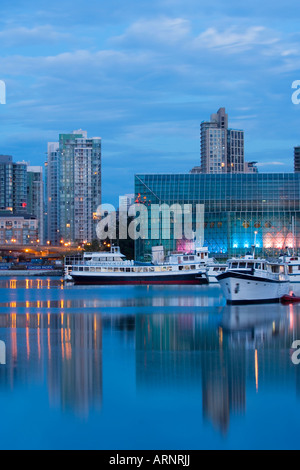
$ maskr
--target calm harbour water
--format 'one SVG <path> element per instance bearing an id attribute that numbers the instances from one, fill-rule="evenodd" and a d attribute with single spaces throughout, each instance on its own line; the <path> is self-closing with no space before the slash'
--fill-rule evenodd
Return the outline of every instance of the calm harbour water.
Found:
<path id="1" fill-rule="evenodd" d="M 90 287 L 66 286 L 58 279 L 2 279 L 0 283 L 0 340 L 6 343 L 6 365 L 0 365 L 0 449 L 154 449 L 185 450 L 196 449 L 299 448 L 298 425 L 300 418 L 300 366 L 292 365 L 291 346 L 295 339 L 300 339 L 300 305 L 227 306 L 218 285 L 157 287 L 135 286 Z M 293 291 L 300 294 L 300 284 L 293 286 Z"/>

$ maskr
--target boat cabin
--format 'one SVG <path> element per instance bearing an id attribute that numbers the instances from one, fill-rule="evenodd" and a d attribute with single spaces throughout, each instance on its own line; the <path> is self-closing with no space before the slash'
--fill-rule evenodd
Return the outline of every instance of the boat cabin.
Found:
<path id="1" fill-rule="evenodd" d="M 233 259 L 228 261 L 228 270 L 243 271 L 252 271 L 250 272 L 258 271 L 271 273 L 276 274 L 287 274 L 287 268 L 286 264 L 282 263 L 271 263 L 263 259 L 257 259 L 253 258 L 251 259 Z"/>
<path id="2" fill-rule="evenodd" d="M 95 265 L 100 264 L 114 264 L 118 263 L 119 264 L 124 262 L 126 258 L 121 252 L 119 247 L 111 247 L 111 248 L 110 252 L 90 252 L 84 253 L 83 262 L 88 265 L 91 264 Z"/>

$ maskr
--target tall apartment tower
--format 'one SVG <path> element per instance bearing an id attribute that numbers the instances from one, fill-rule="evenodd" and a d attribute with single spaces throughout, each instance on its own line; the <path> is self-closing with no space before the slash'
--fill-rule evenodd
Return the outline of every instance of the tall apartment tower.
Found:
<path id="1" fill-rule="evenodd" d="M 245 171 L 244 158 L 244 132 L 241 130 L 228 129 L 228 115 L 224 108 L 220 108 L 217 113 L 211 115 L 211 121 L 201 123 L 201 169 L 202 173 L 242 173 Z"/>
<path id="2" fill-rule="evenodd" d="M 47 178 L 47 187 L 48 199 L 47 203 L 48 225 L 48 239 L 54 244 L 73 242 L 81 243 L 91 241 L 96 238 L 97 209 L 101 202 L 101 137 L 88 138 L 86 131 L 79 130 L 69 134 L 60 134 L 58 144 L 48 147 Z"/>
<path id="3" fill-rule="evenodd" d="M 294 148 L 294 170 L 296 173 L 300 172 L 300 146 L 298 146 Z"/>
<path id="4" fill-rule="evenodd" d="M 45 225 L 47 229 L 46 237 L 45 241 L 49 241 L 54 245 L 58 246 L 60 241 L 59 226 L 59 142 L 48 142 L 47 157 L 47 161 L 45 167 Z"/>
<path id="5" fill-rule="evenodd" d="M 38 225 L 38 238 L 41 244 L 44 242 L 44 193 L 43 172 L 43 168 L 39 166 L 27 166 L 27 209 L 28 213 L 32 215 L 37 219 Z"/>
<path id="6" fill-rule="evenodd" d="M 14 163 L 11 156 L 4 155 L 0 155 L 0 211 L 8 211 L 17 214 L 23 214 L 28 212 L 27 207 L 27 164 L 24 162 Z"/>

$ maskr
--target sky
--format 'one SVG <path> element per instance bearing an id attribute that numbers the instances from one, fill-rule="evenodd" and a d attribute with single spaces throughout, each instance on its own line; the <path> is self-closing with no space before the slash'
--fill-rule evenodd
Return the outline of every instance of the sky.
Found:
<path id="1" fill-rule="evenodd" d="M 200 163 L 200 123 L 206 120 L 221 107 L 225 107 L 229 115 L 229 126 L 245 130 L 245 160 L 258 162 L 259 171 L 270 172 L 293 171 L 293 147 L 300 144 L 300 106 L 292 103 L 292 83 L 300 78 L 300 39 L 299 22 L 300 4 L 296 1 L 277 2 L 254 0 L 249 2 L 214 0 L 111 0 L 38 0 L 1 0 L 0 31 L 0 79 L 6 82 L 6 105 L 0 105 L 0 154 L 13 155 L 15 161 L 26 160 L 32 165 L 43 165 L 46 158 L 47 142 L 57 141 L 59 133 L 68 133 L 79 128 L 87 130 L 89 137 L 102 137 L 103 202 L 116 204 L 118 195 L 134 192 L 134 173 L 175 173 L 188 172 Z"/>

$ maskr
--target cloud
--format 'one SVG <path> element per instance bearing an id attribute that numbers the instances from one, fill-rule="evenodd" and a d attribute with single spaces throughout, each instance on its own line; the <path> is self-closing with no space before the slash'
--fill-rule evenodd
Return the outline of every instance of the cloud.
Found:
<path id="1" fill-rule="evenodd" d="M 141 47 L 147 44 L 154 44 L 175 45 L 186 39 L 191 30 L 190 20 L 180 18 L 168 18 L 157 18 L 149 20 L 144 19 L 133 23 L 125 32 L 124 34 L 112 38 L 111 42 L 116 45 Z"/>
<path id="2" fill-rule="evenodd" d="M 228 52 L 235 53 L 241 52 L 259 46 L 265 46 L 272 45 L 278 42 L 279 39 L 272 33 L 262 26 L 251 26 L 242 31 L 240 27 L 234 26 L 221 31 L 220 31 L 213 27 L 209 28 L 199 35 L 193 42 L 194 47 L 198 48 L 217 49 Z"/>
<path id="3" fill-rule="evenodd" d="M 0 31 L 0 41 L 2 45 L 7 46 L 19 46 L 39 44 L 40 42 L 44 42 L 49 43 L 63 41 L 70 38 L 69 34 L 56 31 L 52 26 L 48 25 L 44 25 L 31 28 L 23 27 L 18 27 L 7 29 Z"/>

